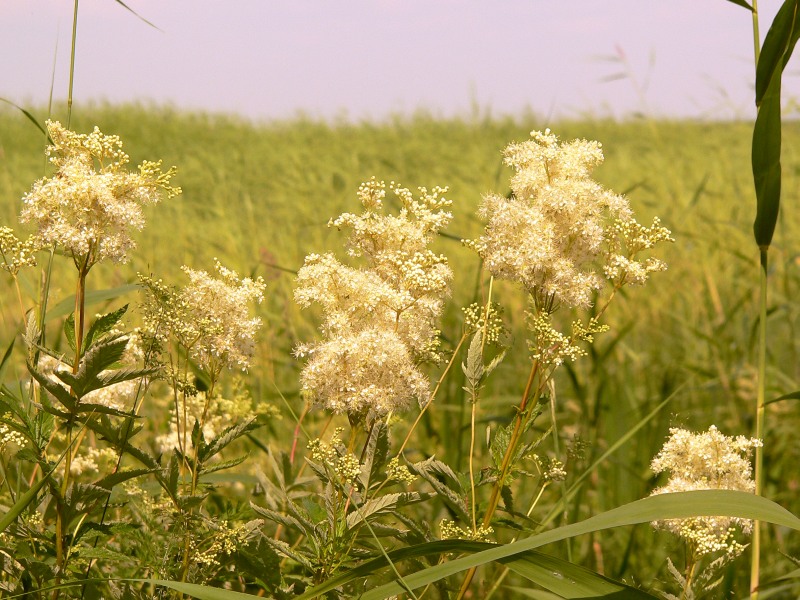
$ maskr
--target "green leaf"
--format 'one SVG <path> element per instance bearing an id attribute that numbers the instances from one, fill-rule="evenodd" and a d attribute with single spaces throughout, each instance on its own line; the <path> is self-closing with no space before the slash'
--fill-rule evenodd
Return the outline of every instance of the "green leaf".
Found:
<path id="1" fill-rule="evenodd" d="M 200 461 L 206 461 L 218 453 L 235 440 L 249 432 L 257 429 L 262 426 L 254 417 L 250 419 L 230 426 L 225 429 L 217 436 L 206 445 L 202 447 L 198 453 L 198 457 Z"/>
<path id="2" fill-rule="evenodd" d="M 99 377 L 100 373 L 108 369 L 121 360 L 128 342 L 128 338 L 123 336 L 115 336 L 98 342 L 88 350 L 81 360 L 78 370 L 75 374 L 64 371 L 55 371 L 54 374 L 65 383 L 71 387 L 74 394 L 80 398 L 91 392 L 104 387 L 103 381 Z M 116 382 L 127 380 L 123 378 Z M 135 377 L 126 377 L 130 379 Z"/>
<path id="3" fill-rule="evenodd" d="M 73 311 L 67 318 L 64 323 L 63 327 L 63 331 L 66 339 L 70 348 L 75 354 L 76 348 L 75 325 L 74 315 Z"/>
<path id="4" fill-rule="evenodd" d="M 429 584 L 462 571 L 488 563 L 509 558 L 550 543 L 593 532 L 615 527 L 646 523 L 657 520 L 703 516 L 728 516 L 746 518 L 773 523 L 800 531 L 800 519 L 785 509 L 765 498 L 744 492 L 728 490 L 705 490 L 698 491 L 656 495 L 624 505 L 580 522 L 561 527 L 508 544 L 491 548 L 416 572 L 404 577 L 405 583 L 413 589 Z M 362 600 L 381 600 L 401 592 L 403 588 L 399 584 L 392 582 L 369 591 L 362 596 Z"/>
<path id="5" fill-rule="evenodd" d="M 166 587 L 201 600 L 251 600 L 257 597 L 257 596 L 234 591 L 221 589 L 202 585 L 182 582 L 168 580 L 148 579 L 128 579 L 127 581 L 146 583 L 153 585 Z"/>
<path id="6" fill-rule="evenodd" d="M 119 322 L 125 314 L 129 305 L 125 304 L 122 308 L 102 316 L 95 320 L 90 327 L 85 338 L 84 351 L 90 347 L 95 340 L 99 339 L 111 331 Z"/>
<path id="7" fill-rule="evenodd" d="M 35 117 L 28 111 L 11 101 L 5 98 L 0 97 L 0 101 L 4 102 L 8 104 L 22 112 L 29 121 L 42 133 L 47 137 L 48 143 L 53 143 L 48 133 Z"/>
<path id="8" fill-rule="evenodd" d="M 773 399 L 766 402 L 763 404 L 767 405 L 781 401 L 786 400 L 800 400 L 800 391 L 794 391 L 796 392 L 789 393 Z"/>
<path id="9" fill-rule="evenodd" d="M 15 338 L 12 337 L 11 341 L 2 358 L 0 361 L 0 382 L 3 380 L 4 374 L 8 364 L 11 354 L 13 350 Z"/>
<path id="10" fill-rule="evenodd" d="M 40 479 L 16 501 L 14 505 L 0 518 L 0 533 L 2 533 L 10 524 L 14 522 L 17 518 L 32 502 L 36 500 L 38 493 L 43 486 L 48 483 L 55 469 L 53 469 Z"/>
<path id="11" fill-rule="evenodd" d="M 152 473 L 155 469 L 133 469 L 131 470 L 121 470 L 106 476 L 96 481 L 93 485 L 103 488 L 107 490 L 112 490 L 114 486 L 125 481 L 138 477 Z"/>
<path id="12" fill-rule="evenodd" d="M 744 0 L 727 0 L 730 2 L 737 5 L 747 9 L 751 11 L 752 13 L 753 9 L 752 6 L 749 4 Z"/>
<path id="13" fill-rule="evenodd" d="M 546 591 L 533 589 L 509 586 L 506 589 L 513 591 L 517 595 L 536 600 L 562 600 L 561 596 Z"/>
<path id="14" fill-rule="evenodd" d="M 775 17 L 765 38 L 759 56 L 756 72 L 756 106 L 760 105 L 766 93 L 771 80 L 777 73 L 779 77 L 787 61 L 797 40 L 797 20 L 798 0 L 785 0 Z"/>
<path id="15" fill-rule="evenodd" d="M 768 32 L 758 61 L 756 77 L 756 101 L 758 112 L 753 133 L 751 160 L 757 203 L 756 217 L 754 223 L 754 236 L 759 248 L 768 248 L 771 243 L 779 212 L 781 189 L 781 83 L 783 69 L 788 61 L 800 34 L 800 24 L 797 19 L 800 0 L 786 0 L 778 12 Z"/>
<path id="16" fill-rule="evenodd" d="M 54 397 L 71 412 L 74 412 L 77 401 L 68 390 L 39 371 L 34 367 L 30 361 L 26 361 L 27 367 L 30 373 L 39 384 L 43 388 Z M 59 412 L 57 416 L 69 416 Z M 42 400 L 44 406 L 44 398 Z"/>
<path id="17" fill-rule="evenodd" d="M 397 493 L 385 494 L 367 501 L 363 505 L 356 507 L 354 511 L 347 515 L 346 521 L 348 529 L 352 529 L 368 519 L 371 516 L 395 510 L 399 505 L 408 504 L 420 501 L 421 497 L 418 493 L 412 492 L 410 493 Z"/>
<path id="18" fill-rule="evenodd" d="M 85 306 L 88 306 L 115 299 L 119 297 L 141 289 L 140 284 L 128 284 L 114 288 L 103 290 L 93 290 L 85 294 Z M 75 296 L 73 295 L 62 300 L 46 312 L 45 320 L 51 320 L 57 318 L 64 317 L 74 310 L 75 304 Z"/>
<path id="19" fill-rule="evenodd" d="M 502 561 L 509 569 L 564 599 L 613 598 L 621 600 L 641 600 L 657 598 L 645 592 L 610 579 L 588 569 L 559 558 L 534 551 L 528 551 L 511 561 Z"/>

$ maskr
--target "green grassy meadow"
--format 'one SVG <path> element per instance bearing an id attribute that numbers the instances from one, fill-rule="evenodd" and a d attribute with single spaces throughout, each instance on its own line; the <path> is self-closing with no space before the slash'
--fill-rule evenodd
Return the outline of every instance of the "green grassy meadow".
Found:
<path id="1" fill-rule="evenodd" d="M 436 247 L 448 256 L 455 274 L 453 295 L 441 328 L 446 352 L 461 336 L 461 307 L 485 298 L 487 282 L 476 256 L 458 240 L 479 236 L 482 226 L 475 213 L 484 192 L 507 193 L 510 170 L 501 164 L 501 152 L 509 142 L 526 140 L 531 129 L 551 128 L 561 139 L 586 138 L 602 142 L 606 161 L 594 174 L 601 184 L 627 196 L 642 223 L 658 215 L 677 240 L 659 253 L 670 267 L 642 288 L 628 288 L 607 314 L 611 330 L 599 337 L 588 356 L 561 370 L 557 384 L 560 440 L 568 445 L 578 438 L 588 444 L 584 455 L 568 465 L 569 478 L 583 471 L 667 397 L 667 406 L 590 474 L 566 510 L 571 522 L 646 496 L 657 483 L 648 467 L 672 425 L 702 430 L 715 423 L 727 435 L 752 435 L 755 403 L 758 296 L 758 253 L 751 233 L 755 204 L 749 154 L 753 125 L 744 122 L 636 121 L 588 120 L 548 123 L 533 115 L 510 118 L 469 117 L 442 120 L 423 114 L 365 123 L 323 122 L 306 119 L 258 124 L 227 116 L 195 114 L 160 107 L 91 105 L 75 109 L 72 129 L 86 133 L 94 126 L 121 137 L 133 164 L 155 157 L 177 167 L 182 196 L 147 209 L 147 224 L 129 265 L 99 264 L 86 283 L 91 290 L 113 288 L 135 282 L 137 272 L 151 273 L 169 283 L 182 284 L 181 265 L 210 270 L 214 258 L 244 274 L 263 276 L 267 281 L 266 301 L 257 309 L 264 322 L 254 365 L 245 378 L 257 401 L 275 406 L 279 415 L 255 435 L 265 445 L 278 447 L 291 437 L 303 405 L 297 388 L 301 362 L 292 357 L 292 348 L 317 336 L 318 313 L 300 310 L 293 301 L 294 275 L 307 253 L 332 251 L 343 257 L 344 235 L 326 226 L 329 219 L 346 211 L 359 212 L 355 191 L 370 176 L 408 186 L 449 186 L 455 217 Z M 800 389 L 800 210 L 800 122 L 784 124 L 783 206 L 773 247 L 769 312 L 768 399 Z M 681 543 L 642 525 L 577 538 L 570 549 L 575 560 L 610 577 L 656 589 L 665 578 L 666 556 L 680 557 Z M 18 112 L 0 110 L 0 223 L 21 230 L 17 220 L 23 196 L 46 171 L 43 136 Z M 511 407 L 519 400 L 527 369 L 524 296 L 516 287 L 499 281 L 493 291 L 515 340 L 510 356 L 489 379 L 479 414 L 477 432 L 510 418 Z M 435 454 L 457 470 L 465 471 L 470 419 L 460 370 L 455 368 L 406 451 L 416 460 Z M 800 515 L 800 451 L 796 400 L 771 404 L 767 415 L 766 496 Z M 764 565 L 765 580 L 795 568 L 783 555 L 800 556 L 798 537 L 772 527 L 761 544 L 773 559 Z M 0 280 L 0 351 L 21 331 L 20 309 L 8 277 Z M 73 294 L 69 260 L 55 266 L 53 302 Z M 746 589 L 747 561 L 742 557 L 725 571 L 724 589 Z M 38 296 L 39 276 L 32 270 L 21 279 L 28 300 Z M 100 313 L 138 299 L 136 291 L 89 309 Z M 237 473 L 263 468 L 263 454 L 255 447 Z M 328 418 L 318 410 L 308 415 L 305 428 L 318 431 Z M 11 367 L 23 378 L 22 343 L 18 343 Z M 152 414 L 146 427 L 160 431 L 159 414 Z M 442 368 L 429 368 L 434 381 Z M 400 432 L 404 415 L 396 415 Z"/>

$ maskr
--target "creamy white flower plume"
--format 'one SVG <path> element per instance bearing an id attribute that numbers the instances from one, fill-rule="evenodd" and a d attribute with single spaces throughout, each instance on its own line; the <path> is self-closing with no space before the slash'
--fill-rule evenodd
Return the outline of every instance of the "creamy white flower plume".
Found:
<path id="1" fill-rule="evenodd" d="M 417 366 L 420 361 L 437 358 L 438 337 L 437 322 L 447 295 L 452 274 L 445 258 L 432 252 L 428 246 L 440 229 L 449 222 L 451 215 L 444 210 L 451 203 L 442 196 L 447 190 L 421 188 L 418 199 L 406 188 L 391 187 L 403 205 L 398 216 L 382 214 L 385 184 L 374 179 L 360 186 L 359 197 L 366 211 L 360 215 L 347 213 L 330 222 L 332 226 L 351 229 L 347 247 L 351 256 L 365 258 L 365 268 L 351 267 L 340 262 L 331 254 L 308 256 L 298 275 L 295 299 L 303 308 L 317 302 L 323 308 L 322 342 L 299 347 L 296 354 L 310 358 L 301 376 L 302 390 L 315 402 L 335 412 L 363 415 L 369 413 L 382 414 L 407 407 L 414 398 L 422 404 L 428 401 L 429 383 Z"/>
<path id="2" fill-rule="evenodd" d="M 97 127 L 91 134 L 83 135 L 72 132 L 57 122 L 47 121 L 47 131 L 54 144 L 47 149 L 50 160 L 56 168 L 55 176 L 37 181 L 30 192 L 24 196 L 20 220 L 24 223 L 34 223 L 37 228 L 35 239 L 38 246 L 57 245 L 88 266 L 105 259 L 125 263 L 129 252 L 135 245 L 131 237 L 131 230 L 141 230 L 145 224 L 141 206 L 158 202 L 162 195 L 170 197 L 180 194 L 180 189 L 170 186 L 169 181 L 176 171 L 173 167 L 163 174 L 160 162 L 143 162 L 136 173 L 125 169 L 130 157 L 121 150 L 122 144 L 118 136 L 104 136 Z"/>

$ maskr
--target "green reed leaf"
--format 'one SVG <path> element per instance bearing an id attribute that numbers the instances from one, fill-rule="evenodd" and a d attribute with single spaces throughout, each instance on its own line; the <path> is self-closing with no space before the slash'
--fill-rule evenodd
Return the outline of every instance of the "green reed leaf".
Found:
<path id="1" fill-rule="evenodd" d="M 752 6 L 749 4 L 744 0 L 727 0 L 730 2 L 737 5 L 747 9 L 751 11 L 752 13 L 753 9 Z"/>
<path id="2" fill-rule="evenodd" d="M 591 570 L 559 558 L 534 551 L 529 551 L 512 560 L 503 562 L 509 569 L 562 598 L 572 599 L 611 598 L 622 600 L 639 600 L 652 599 L 657 597 L 645 592 L 605 577 Z"/>
<path id="3" fill-rule="evenodd" d="M 35 483 L 29 490 L 25 492 L 9 510 L 0 519 L 0 533 L 4 531 L 10 524 L 14 522 L 17 518 L 37 497 L 40 490 L 50 479 L 54 470 L 53 469 Z"/>
<path id="4" fill-rule="evenodd" d="M 800 0 L 786 0 L 776 16 L 767 34 L 757 67 L 756 80 L 756 101 L 758 112 L 753 133 L 751 160 L 757 201 L 757 210 L 754 225 L 754 235 L 759 248 L 767 248 L 771 243 L 779 212 L 781 188 L 781 83 L 783 69 L 788 61 L 800 34 L 798 15 Z"/>
<path id="5" fill-rule="evenodd" d="M 93 290 L 85 294 L 85 306 L 88 306 L 112 300 L 138 290 L 142 287 L 138 284 L 128 284 L 114 288 L 99 290 Z M 64 317 L 74 310 L 75 304 L 75 296 L 73 295 L 63 299 L 50 309 L 46 314 L 45 320 L 51 320 L 57 318 Z"/>
<path id="6" fill-rule="evenodd" d="M 796 392 L 789 393 L 773 399 L 765 402 L 764 404 L 767 405 L 785 400 L 800 400 L 800 391 L 794 391 Z"/>
<path id="7" fill-rule="evenodd" d="M 0 101 L 4 102 L 21 111 L 26 118 L 42 133 L 46 136 L 49 143 L 52 143 L 48 133 L 45 129 L 35 117 L 28 111 L 20 106 L 9 100 L 5 98 L 0 97 Z"/>
<path id="8" fill-rule="evenodd" d="M 576 523 L 564 526 L 508 544 L 495 547 L 428 568 L 405 577 L 405 583 L 413 588 L 426 585 L 468 569 L 495 561 L 501 561 L 547 544 L 584 534 L 611 528 L 650 522 L 657 520 L 703 516 L 727 516 L 753 519 L 777 524 L 800 531 L 800 519 L 782 507 L 765 498 L 744 492 L 729 490 L 704 490 L 653 496 L 636 501 Z M 402 587 L 394 582 L 369 591 L 362 596 L 362 600 L 382 600 L 400 592 Z"/>
<path id="9" fill-rule="evenodd" d="M 130 579 L 124 581 L 140 582 L 158 586 L 166 587 L 201 600 L 250 600 L 257 597 L 257 596 L 234 591 L 221 589 L 202 585 L 169 580 L 147 579 Z"/>

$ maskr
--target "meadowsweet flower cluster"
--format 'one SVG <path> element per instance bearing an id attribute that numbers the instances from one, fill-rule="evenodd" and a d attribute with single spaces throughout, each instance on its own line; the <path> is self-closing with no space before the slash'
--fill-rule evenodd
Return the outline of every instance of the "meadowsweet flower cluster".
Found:
<path id="1" fill-rule="evenodd" d="M 495 303 L 490 303 L 488 308 L 477 303 L 473 303 L 461 309 L 464 314 L 464 325 L 465 331 L 470 333 L 482 330 L 485 337 L 485 342 L 491 344 L 501 344 L 504 338 L 508 336 L 508 332 L 503 324 L 502 317 L 502 307 Z"/>
<path id="2" fill-rule="evenodd" d="M 492 527 L 479 526 L 476 531 L 468 530 L 456 525 L 453 521 L 447 520 L 443 520 L 440 525 L 440 538 L 444 540 L 449 539 L 456 539 L 476 541 L 489 542 L 494 531 Z"/>
<path id="3" fill-rule="evenodd" d="M 303 308 L 317 302 L 323 308 L 322 342 L 299 346 L 295 354 L 310 357 L 301 375 L 302 391 L 315 403 L 337 413 L 347 413 L 353 416 L 380 415 L 407 407 L 414 398 L 423 405 L 429 398 L 429 382 L 417 366 L 419 362 L 438 358 L 438 332 L 436 322 L 443 308 L 452 274 L 445 257 L 432 252 L 428 247 L 434 237 L 451 219 L 451 214 L 445 210 L 451 203 L 442 196 L 447 190 L 437 187 L 430 191 L 421 187 L 418 199 L 406 188 L 390 187 L 403 205 L 398 215 L 383 214 L 382 206 L 386 193 L 385 184 L 374 179 L 360 186 L 358 195 L 365 209 L 361 215 L 347 213 L 330 222 L 333 227 L 351 229 L 347 247 L 351 256 L 364 258 L 368 266 L 360 269 L 342 264 L 331 254 L 308 256 L 298 275 L 295 299 Z"/>
<path id="4" fill-rule="evenodd" d="M 0 451 L 5 451 L 6 447 L 10 445 L 22 447 L 25 443 L 25 437 L 17 431 L 11 428 L 5 423 L 0 422 Z M 2 418 L 9 421 L 13 418 L 12 417 L 11 413 L 5 413 Z"/>
<path id="5" fill-rule="evenodd" d="M 183 289 L 175 289 L 164 284 L 161 280 L 140 276 L 140 280 L 148 290 L 150 298 L 145 310 L 145 319 L 148 332 L 164 343 L 172 336 L 191 356 L 209 372 L 218 372 L 222 367 L 247 369 L 255 350 L 255 336 L 263 321 L 257 317 L 250 317 L 249 304 L 262 302 L 265 285 L 261 277 L 256 279 L 246 278 L 240 280 L 237 273 L 222 266 L 219 261 L 215 261 L 218 279 L 203 271 L 197 271 L 184 266 L 183 270 L 191 282 Z"/>
<path id="6" fill-rule="evenodd" d="M 23 242 L 17 238 L 12 229 L 2 226 L 0 231 L 0 268 L 9 272 L 11 275 L 16 276 L 20 269 L 27 266 L 36 266 L 36 262 L 35 253 L 40 249 L 33 238 L 29 238 Z"/>
<path id="7" fill-rule="evenodd" d="M 733 437 L 724 436 L 713 424 L 707 432 L 697 434 L 683 429 L 675 428 L 670 429 L 670 437 L 650 465 L 654 473 L 669 472 L 671 477 L 666 485 L 653 491 L 651 495 L 695 490 L 724 489 L 754 492 L 755 487 L 750 460 L 753 449 L 762 445 L 760 440 L 743 436 Z M 668 530 L 685 539 L 698 556 L 720 551 L 737 554 L 742 548 L 732 537 L 735 526 L 747 534 L 752 530 L 752 520 L 732 517 L 698 517 L 687 519 L 674 519 L 654 522 L 654 526 Z"/>
<path id="8" fill-rule="evenodd" d="M 361 464 L 358 458 L 346 450 L 342 444 L 341 437 L 343 429 L 338 427 L 328 443 L 318 438 L 310 440 L 307 446 L 312 459 L 326 468 L 344 485 L 354 485 L 361 472 Z"/>
<path id="9" fill-rule="evenodd" d="M 229 397 L 218 395 L 210 397 L 204 392 L 193 390 L 183 393 L 173 392 L 170 412 L 169 429 L 167 433 L 157 436 L 156 445 L 163 454 L 175 448 L 185 450 L 193 446 L 190 435 L 195 422 L 201 423 L 203 438 L 207 441 L 212 440 L 232 423 L 253 418 L 255 415 L 252 398 L 241 381 L 237 381 Z"/>
<path id="10" fill-rule="evenodd" d="M 122 151 L 122 143 L 118 136 L 106 136 L 96 127 L 92 133 L 85 135 L 75 133 L 65 128 L 59 122 L 47 121 L 47 131 L 53 143 L 47 150 L 51 162 L 56 168 L 55 176 L 37 181 L 30 192 L 24 196 L 20 220 L 24 223 L 33 223 L 37 228 L 35 244 L 41 247 L 56 245 L 61 247 L 76 260 L 89 267 L 99 261 L 109 259 L 115 262 L 126 262 L 129 251 L 136 246 L 131 237 L 131 230 L 141 230 L 145 224 L 141 206 L 158 202 L 162 196 L 173 197 L 181 192 L 180 188 L 172 187 L 169 182 L 175 173 L 175 167 L 163 173 L 160 162 L 143 162 L 136 173 L 125 169 L 130 157 Z"/>
<path id="11" fill-rule="evenodd" d="M 415 481 L 417 477 L 411 473 L 407 466 L 401 465 L 399 457 L 393 457 L 387 464 L 386 469 L 387 479 L 391 481 L 396 481 L 404 485 L 409 485 Z"/>
<path id="12" fill-rule="evenodd" d="M 556 306 L 589 307 L 594 292 L 603 286 L 603 278 L 596 272 L 603 264 L 611 265 L 605 274 L 616 284 L 643 283 L 648 273 L 666 268 L 664 263 L 652 259 L 640 264 L 634 257 L 641 251 L 652 247 L 656 242 L 670 239 L 669 232 L 657 222 L 649 229 L 635 222 L 627 199 L 604 188 L 591 178 L 592 170 L 604 160 L 599 142 L 580 140 L 561 144 L 556 136 L 547 131 L 531 133 L 532 140 L 508 146 L 505 152 L 505 162 L 515 170 L 510 182 L 512 193 L 509 198 L 496 194 L 486 195 L 479 213 L 487 222 L 485 233 L 479 240 L 468 242 L 484 259 L 486 268 L 497 278 L 519 281 L 531 293 L 537 306 L 551 312 Z"/>

